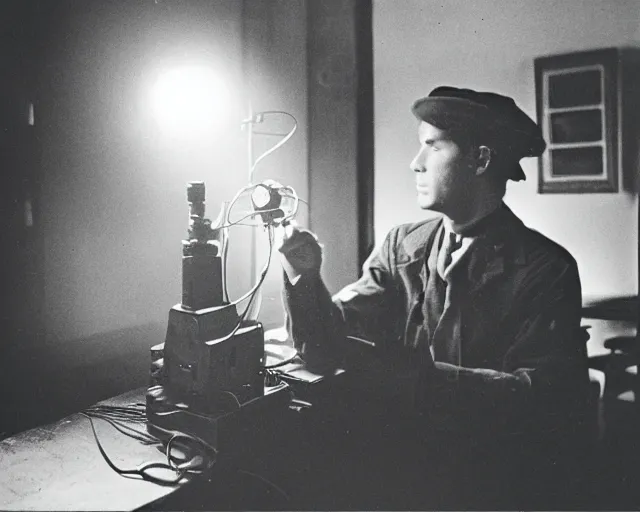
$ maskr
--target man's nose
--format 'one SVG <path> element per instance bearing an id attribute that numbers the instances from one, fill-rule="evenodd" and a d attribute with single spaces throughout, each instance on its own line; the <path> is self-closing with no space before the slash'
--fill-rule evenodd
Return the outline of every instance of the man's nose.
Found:
<path id="1" fill-rule="evenodd" d="M 411 162 L 410 165 L 410 169 L 415 172 L 418 173 L 422 173 L 426 172 L 426 169 L 424 165 L 424 160 L 421 156 L 422 152 L 418 152 L 418 153 Z"/>

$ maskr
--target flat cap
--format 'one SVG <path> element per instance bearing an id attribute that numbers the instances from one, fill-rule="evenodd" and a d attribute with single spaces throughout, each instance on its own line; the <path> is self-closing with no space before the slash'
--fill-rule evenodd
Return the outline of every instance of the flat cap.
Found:
<path id="1" fill-rule="evenodd" d="M 491 92 L 479 92 L 469 89 L 463 89 L 447 86 L 442 86 L 434 89 L 429 95 L 414 102 L 412 112 L 417 118 L 444 130 L 463 130 L 476 137 L 478 141 L 486 144 L 511 163 L 507 172 L 506 178 L 516 181 L 525 180 L 525 175 L 519 163 L 520 158 L 539 156 L 544 152 L 546 145 L 539 126 L 524 112 L 516 104 L 512 98 Z"/>

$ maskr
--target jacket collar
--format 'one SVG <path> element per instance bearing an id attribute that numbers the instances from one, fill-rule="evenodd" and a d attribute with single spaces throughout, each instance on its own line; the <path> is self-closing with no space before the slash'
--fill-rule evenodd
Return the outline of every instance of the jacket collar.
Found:
<path id="1" fill-rule="evenodd" d="M 497 209 L 474 226 L 465 236 L 471 236 L 475 238 L 474 245 L 469 252 L 469 262 L 458 267 L 467 269 L 470 286 L 470 292 L 476 291 L 504 272 L 506 250 L 510 252 L 510 261 L 517 265 L 524 265 L 527 261 L 527 256 L 524 245 L 517 242 L 520 238 L 515 235 L 523 228 L 523 222 L 503 203 Z M 397 259 L 397 264 L 410 267 L 415 267 L 419 274 L 424 274 L 424 266 L 427 250 L 431 248 L 436 241 L 436 236 L 444 222 L 441 217 L 413 225 L 404 237 L 398 250 Z M 424 281 L 426 276 L 420 275 Z"/>
<path id="2" fill-rule="evenodd" d="M 470 236 L 476 238 L 484 245 L 492 245 L 495 251 L 500 252 L 505 244 L 513 240 L 512 234 L 524 226 L 522 222 L 503 202 L 497 209 L 472 227 L 464 236 Z M 443 223 L 442 217 L 438 217 L 413 225 L 403 238 L 398 256 L 398 263 L 405 263 L 417 260 L 424 260 L 427 250 L 435 240 L 435 236 Z M 519 247 L 516 261 L 519 265 L 526 263 L 526 254 L 523 247 Z"/>
<path id="3" fill-rule="evenodd" d="M 424 222 L 413 225 L 403 238 L 397 254 L 397 263 L 401 264 L 417 262 L 423 262 L 427 251 L 435 241 L 436 235 L 443 223 L 442 217 L 438 217 Z"/>

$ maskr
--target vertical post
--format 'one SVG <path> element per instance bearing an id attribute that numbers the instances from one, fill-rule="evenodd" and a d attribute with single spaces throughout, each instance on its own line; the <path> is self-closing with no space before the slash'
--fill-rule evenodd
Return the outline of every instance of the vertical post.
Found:
<path id="1" fill-rule="evenodd" d="M 252 169 L 254 161 L 253 146 L 253 103 L 254 99 L 253 78 L 255 67 L 253 46 L 255 42 L 255 7 L 251 0 L 243 0 L 242 7 L 243 68 L 244 92 L 248 113 L 246 128 L 247 132 L 247 183 L 252 182 Z M 256 231 L 253 227 L 250 231 L 249 250 L 249 277 L 250 286 L 254 286 L 258 277 L 256 256 L 257 248 L 257 236 Z M 258 289 L 246 317 L 247 320 L 256 320 L 261 306 L 261 293 Z"/>
<path id="2" fill-rule="evenodd" d="M 253 183 L 252 169 L 254 164 L 253 145 L 253 114 L 251 98 L 249 97 L 248 101 L 249 109 L 249 122 L 247 125 L 247 158 L 248 172 L 247 180 L 249 184 Z M 254 286 L 258 278 L 256 255 L 257 257 L 257 234 L 255 228 L 251 228 L 250 233 L 250 286 Z M 255 293 L 251 304 L 246 306 L 250 308 L 246 317 L 247 320 L 257 320 L 261 305 L 262 299 L 262 294 L 259 288 Z"/>

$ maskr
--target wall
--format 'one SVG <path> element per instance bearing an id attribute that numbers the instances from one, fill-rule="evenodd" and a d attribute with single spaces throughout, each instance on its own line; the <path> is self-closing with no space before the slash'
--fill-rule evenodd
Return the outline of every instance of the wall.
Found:
<path id="1" fill-rule="evenodd" d="M 307 199 L 306 116 L 306 2 L 287 0 L 266 2 L 226 0 L 102 1 L 57 0 L 46 4 L 49 19 L 54 19 L 39 36 L 45 49 L 38 72 L 36 122 L 41 135 L 42 197 L 39 207 L 44 249 L 45 343 L 36 347 L 22 346 L 1 361 L 0 394 L 15 406 L 6 415 L 5 431 L 22 428 L 148 382 L 149 346 L 163 341 L 169 309 L 181 300 L 181 241 L 188 231 L 187 181 L 204 180 L 207 186 L 207 216 L 215 219 L 223 201 L 228 201 L 247 180 L 248 164 L 247 137 L 239 124 L 247 115 L 250 95 L 254 110 L 285 110 L 297 116 L 300 127 L 292 140 L 260 165 L 255 180 L 272 178 L 295 187 L 300 196 Z M 226 107 L 215 119 L 219 129 L 182 137 L 163 131 L 151 113 L 151 88 L 162 71 L 185 63 L 210 65 L 227 85 L 230 95 Z M 232 228 L 229 257 L 230 297 L 237 298 L 250 288 L 251 257 L 249 227 Z M 278 261 L 274 258 L 264 288 L 262 318 L 268 327 L 282 324 L 280 297 L 281 278 Z M 257 264 L 260 269 L 268 254 L 263 232 L 256 235 L 258 245 Z M 254 157 L 279 139 L 255 136 Z M 266 124 L 258 129 L 283 131 L 285 123 Z M 247 201 L 239 203 L 235 218 L 247 212 Z M 307 224 L 307 213 L 302 204 L 301 223 Z"/>
<path id="2" fill-rule="evenodd" d="M 170 138 L 156 126 L 151 110 L 151 89 L 163 69 L 190 57 L 211 65 L 237 89 L 241 83 L 241 13 L 236 1 L 208 3 L 89 2 L 84 4 L 61 5 L 53 33 L 37 121 L 47 126 L 43 133 L 43 192 L 42 205 L 45 239 L 45 329 L 50 342 L 66 341 L 143 324 L 165 322 L 168 309 L 180 300 L 180 240 L 186 236 L 188 213 L 185 190 L 187 181 L 202 179 L 208 183 L 208 213 L 216 215 L 221 200 L 240 184 L 243 148 L 241 130 L 221 130 L 208 146 Z M 238 98 L 228 116 L 230 126 L 238 126 L 242 113 Z"/>
<path id="3" fill-rule="evenodd" d="M 247 182 L 246 132 L 240 131 L 240 121 L 249 113 L 243 88 L 243 47 L 242 2 L 228 1 L 90 3 L 62 10 L 48 60 L 49 89 L 43 93 L 41 122 L 48 124 L 43 140 L 45 249 L 46 330 L 49 341 L 64 341 L 148 323 L 165 325 L 168 309 L 180 299 L 181 239 L 185 237 L 188 219 L 185 186 L 189 180 L 204 180 L 208 186 L 207 215 L 216 218 L 222 201 L 231 199 L 238 188 Z M 230 109 L 218 132 L 205 142 L 169 137 L 159 129 L 151 116 L 149 99 L 153 83 L 160 70 L 190 60 L 211 65 L 228 84 L 232 92 Z M 273 2 L 259 25 L 267 42 L 254 57 L 255 65 L 249 71 L 254 110 L 272 109 L 293 110 L 304 127 L 305 83 L 304 19 L 301 2 Z M 255 179 L 271 177 L 289 184 L 292 173 L 301 195 L 305 196 L 305 130 L 300 129 L 293 141 L 264 162 Z M 250 284 L 247 228 L 232 229 L 229 262 L 231 298 L 243 293 Z M 255 138 L 256 157 L 274 139 Z M 248 206 L 243 202 L 238 205 L 237 216 Z M 274 295 L 270 281 L 266 295 Z"/>
<path id="4" fill-rule="evenodd" d="M 308 43 L 309 131 L 309 186 L 312 211 L 310 227 L 323 244 L 323 279 L 331 294 L 357 279 L 359 272 L 358 252 L 359 240 L 358 170 L 363 151 L 358 146 L 358 137 L 361 131 L 358 107 L 367 85 L 360 85 L 362 69 L 361 57 L 356 51 L 359 20 L 356 0 L 325 0 L 309 4 Z"/>
<path id="5" fill-rule="evenodd" d="M 380 241 L 388 229 L 395 224 L 414 220 L 426 216 L 416 207 L 413 180 L 408 165 L 418 147 L 414 119 L 409 109 L 414 99 L 427 95 L 435 86 L 445 84 L 509 94 L 534 120 L 536 116 L 533 61 L 536 56 L 603 47 L 629 45 L 640 42 L 640 11 L 636 0 L 540 0 L 533 2 L 526 0 L 403 0 L 399 2 L 377 0 L 374 4 L 375 117 L 376 152 L 375 157 L 375 219 L 376 241 Z M 638 199 L 632 193 L 573 195 L 537 195 L 537 159 L 523 160 L 527 181 L 509 184 L 506 202 L 529 226 L 544 233 L 567 248 L 577 258 L 585 298 L 637 294 Z"/>
<path id="6" fill-rule="evenodd" d="M 255 170 L 254 182 L 272 179 L 292 187 L 304 202 L 300 203 L 296 219 L 303 227 L 309 224 L 308 146 L 307 79 L 307 48 L 306 44 L 307 28 L 307 2 L 303 0 L 281 0 L 266 2 L 262 0 L 245 0 L 244 20 L 247 57 L 245 71 L 250 88 L 251 106 L 254 112 L 276 110 L 286 111 L 297 119 L 297 129 L 293 136 L 286 144 L 264 159 Z M 270 268 L 262 288 L 260 318 L 266 329 L 283 325 L 283 310 L 281 297 L 282 271 L 277 251 L 273 250 Z M 256 131 L 287 133 L 294 123 L 284 115 L 266 116 L 264 123 L 256 126 Z M 268 256 L 268 240 L 263 230 L 256 230 L 255 268 L 260 272 Z M 278 142 L 281 138 L 255 134 L 253 148 L 254 160 Z"/>

